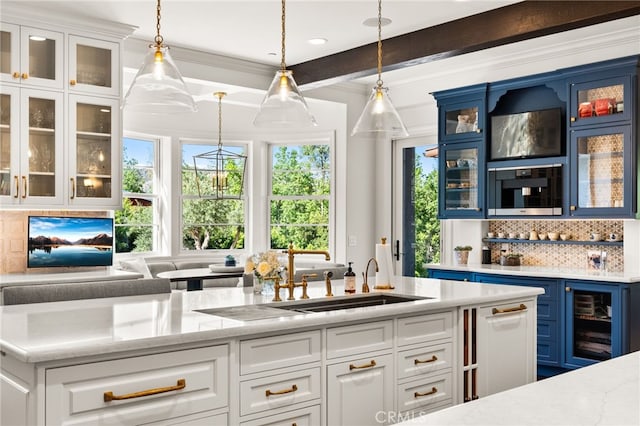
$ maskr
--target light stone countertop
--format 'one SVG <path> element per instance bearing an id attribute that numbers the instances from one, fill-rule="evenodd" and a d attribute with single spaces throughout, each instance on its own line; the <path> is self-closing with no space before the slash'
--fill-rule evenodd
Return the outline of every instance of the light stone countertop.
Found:
<path id="1" fill-rule="evenodd" d="M 442 264 L 426 264 L 425 268 L 432 269 L 453 270 L 467 272 L 508 275 L 531 277 L 586 280 L 622 283 L 640 283 L 640 272 L 619 272 L 599 271 L 577 268 L 538 266 L 503 266 L 496 264 L 474 264 L 464 265 Z"/>
<path id="2" fill-rule="evenodd" d="M 626 355 L 536 382 L 418 417 L 405 418 L 398 426 L 454 425 L 459 426 L 514 426 L 541 425 L 584 426 L 605 426 L 640 425 L 640 351 Z"/>
<path id="3" fill-rule="evenodd" d="M 0 351 L 25 362 L 35 363 L 157 349 L 182 347 L 186 345 L 275 332 L 290 332 L 311 327 L 322 327 L 335 324 L 434 311 L 472 304 L 499 302 L 543 294 L 540 288 L 470 283 L 420 278 L 396 277 L 394 293 L 430 298 L 411 302 L 316 313 L 296 313 L 262 319 L 241 320 L 197 312 L 201 309 L 270 303 L 273 296 L 254 295 L 251 288 L 213 288 L 193 292 L 177 291 L 167 294 L 5 306 L 0 306 Z M 310 283 L 309 294 L 311 300 L 325 298 L 326 287 L 322 281 Z M 333 282 L 334 299 L 360 297 L 360 285 L 355 296 L 344 296 L 342 279 Z M 298 287 L 294 293 L 297 300 L 302 293 Z M 280 296 L 286 298 L 284 288 Z M 296 302 L 277 302 L 283 304 Z"/>

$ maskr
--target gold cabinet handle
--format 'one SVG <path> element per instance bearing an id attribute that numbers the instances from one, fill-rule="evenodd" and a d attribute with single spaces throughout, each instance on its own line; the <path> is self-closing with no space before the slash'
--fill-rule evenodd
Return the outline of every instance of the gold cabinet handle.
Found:
<path id="1" fill-rule="evenodd" d="M 571 290 L 571 287 L 567 287 L 569 286 L 565 287 L 565 292 L 571 292 L 572 288 Z"/>
<path id="2" fill-rule="evenodd" d="M 22 73 L 21 76 L 21 78 L 25 80 L 29 78 L 27 77 L 29 77 L 27 73 Z"/>
<path id="3" fill-rule="evenodd" d="M 291 388 L 278 391 L 272 391 L 268 388 L 265 392 L 267 398 L 268 397 L 272 395 L 279 395 L 286 394 L 294 392 L 298 390 L 297 384 L 293 384 Z"/>
<path id="4" fill-rule="evenodd" d="M 73 86 L 74 86 L 78 83 L 77 82 L 75 79 L 71 79 L 70 81 L 70 85 Z"/>
<path id="5" fill-rule="evenodd" d="M 520 306 L 514 307 L 501 309 L 497 308 L 493 308 L 492 311 L 492 315 L 500 314 L 516 312 L 526 310 L 527 306 L 523 304 L 518 305 Z"/>
<path id="6" fill-rule="evenodd" d="M 184 389 L 186 386 L 186 379 L 178 379 L 176 386 L 171 386 L 152 389 L 141 391 L 123 395 L 115 395 L 110 391 L 104 392 L 104 402 L 109 402 L 115 400 L 121 400 L 137 398 L 152 395 L 174 391 Z"/>
<path id="7" fill-rule="evenodd" d="M 74 199 L 75 197 L 76 188 L 75 184 L 75 180 L 74 178 L 70 178 L 71 184 L 71 192 L 70 199 Z"/>
<path id="8" fill-rule="evenodd" d="M 418 398 L 420 397 L 432 395 L 436 393 L 438 391 L 436 387 L 431 387 L 433 388 L 429 391 L 421 393 L 422 392 L 414 392 L 414 398 Z"/>
<path id="9" fill-rule="evenodd" d="M 26 176 L 22 176 L 23 186 L 23 192 L 22 197 L 24 200 L 27 196 L 27 189 L 28 191 L 27 185 L 27 181 Z"/>
<path id="10" fill-rule="evenodd" d="M 427 363 L 431 363 L 437 361 L 438 359 L 436 355 L 431 355 L 433 356 L 429 359 L 425 360 L 414 359 L 414 365 L 422 364 Z"/>
<path id="11" fill-rule="evenodd" d="M 476 133 L 482 133 L 482 129 L 481 128 L 477 128 L 476 131 Z"/>
<path id="12" fill-rule="evenodd" d="M 371 368 L 376 366 L 376 364 L 375 360 L 371 360 L 371 362 L 367 364 L 359 366 L 352 364 L 349 365 L 349 370 Z"/>
<path id="13" fill-rule="evenodd" d="M 570 211 L 574 211 L 576 210 L 576 206 L 575 205 L 571 205 L 570 207 Z"/>
<path id="14" fill-rule="evenodd" d="M 16 71 L 17 72 L 13 72 L 12 75 L 13 78 L 16 79 L 20 78 L 20 73 Z"/>
<path id="15" fill-rule="evenodd" d="M 570 120 L 571 122 L 575 122 L 576 121 L 576 117 L 572 116 L 571 115 Z"/>
<path id="16" fill-rule="evenodd" d="M 17 175 L 14 175 L 15 189 L 15 193 L 14 198 L 18 198 L 19 196 L 20 189 L 19 186 L 19 179 Z"/>

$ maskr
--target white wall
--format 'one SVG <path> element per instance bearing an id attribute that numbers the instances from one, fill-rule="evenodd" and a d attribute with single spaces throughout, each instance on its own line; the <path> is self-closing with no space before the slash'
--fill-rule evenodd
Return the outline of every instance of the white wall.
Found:
<path id="1" fill-rule="evenodd" d="M 385 85 L 389 87 L 392 98 L 412 136 L 433 134 L 437 125 L 437 110 L 431 92 L 483 82 L 496 81 L 640 53 L 640 17 L 636 16 L 603 24 L 438 61 L 412 68 L 383 74 Z M 392 165 L 391 142 L 349 137 L 350 132 L 362 109 L 376 77 L 355 82 L 303 92 L 320 126 L 318 132 L 335 132 L 337 152 L 336 157 L 338 185 L 336 192 L 337 212 L 335 261 L 354 261 L 358 273 L 374 253 L 375 244 L 383 235 L 393 241 L 392 228 L 391 169 Z M 250 122 L 255 114 L 256 100 L 268 86 L 275 70 L 258 64 L 175 48 L 172 55 L 182 73 L 187 77 L 213 83 L 197 87 L 202 90 L 198 95 L 205 98 L 215 90 L 242 90 L 241 97 L 247 103 L 225 108 L 223 133 L 230 137 L 258 139 L 265 134 L 253 129 Z M 155 121 L 124 114 L 125 129 L 184 136 L 215 137 L 216 122 L 211 107 L 205 105 L 201 113 L 188 119 Z M 475 256 L 480 256 L 480 238 L 486 224 L 482 221 L 451 221 L 443 227 L 445 260 L 453 246 L 464 243 L 473 245 Z M 132 40 L 125 42 L 125 66 L 135 69 L 140 65 L 148 41 Z M 349 236 L 354 237 L 356 246 L 348 246 Z M 215 87 L 222 84 L 230 87 Z"/>

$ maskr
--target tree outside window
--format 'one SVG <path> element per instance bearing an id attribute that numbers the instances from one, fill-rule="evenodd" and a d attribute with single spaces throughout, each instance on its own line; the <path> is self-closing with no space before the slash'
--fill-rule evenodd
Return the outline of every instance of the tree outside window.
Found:
<path id="1" fill-rule="evenodd" d="M 149 252 L 154 251 L 156 235 L 159 228 L 157 224 L 158 220 L 154 207 L 157 197 L 155 193 L 156 169 L 156 153 L 157 141 L 129 138 L 123 138 L 123 207 L 115 212 L 116 253 Z"/>
<path id="2" fill-rule="evenodd" d="M 270 249 L 285 249 L 291 241 L 298 249 L 329 250 L 329 230 L 331 183 L 331 158 L 329 145 L 325 144 L 311 145 L 304 144 L 300 145 L 271 145 L 272 164 L 270 204 Z"/>

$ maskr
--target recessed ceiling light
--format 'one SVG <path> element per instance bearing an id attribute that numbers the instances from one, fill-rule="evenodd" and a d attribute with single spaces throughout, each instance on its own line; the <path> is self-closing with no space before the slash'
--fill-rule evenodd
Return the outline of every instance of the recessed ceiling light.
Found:
<path id="1" fill-rule="evenodd" d="M 328 40 L 325 38 L 313 38 L 308 40 L 308 43 L 314 45 L 321 45 L 326 44 Z"/>
<path id="2" fill-rule="evenodd" d="M 376 17 L 372 18 L 368 18 L 361 23 L 365 26 L 370 27 L 377 27 L 378 25 L 378 19 L 379 18 Z M 383 17 L 381 19 L 381 26 L 386 26 L 392 23 L 392 19 Z"/>

